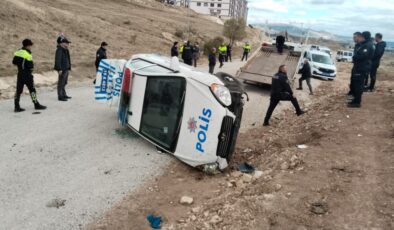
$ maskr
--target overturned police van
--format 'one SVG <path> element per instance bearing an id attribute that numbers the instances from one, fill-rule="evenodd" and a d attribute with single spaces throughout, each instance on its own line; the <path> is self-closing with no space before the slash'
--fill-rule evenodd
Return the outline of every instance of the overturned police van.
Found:
<path id="1" fill-rule="evenodd" d="M 173 155 L 182 161 L 194 167 L 211 167 L 215 165 L 222 169 L 226 168 L 233 154 L 242 117 L 244 103 L 247 96 L 240 82 L 233 77 L 225 73 L 218 73 L 214 76 L 208 73 L 199 71 L 190 66 L 180 63 L 177 58 L 171 58 L 153 54 L 139 54 L 132 57 L 129 61 L 121 60 L 103 60 L 100 65 L 96 80 L 95 90 L 96 100 L 105 101 L 110 104 L 118 106 L 118 117 L 120 124 L 125 125 L 161 150 Z"/>

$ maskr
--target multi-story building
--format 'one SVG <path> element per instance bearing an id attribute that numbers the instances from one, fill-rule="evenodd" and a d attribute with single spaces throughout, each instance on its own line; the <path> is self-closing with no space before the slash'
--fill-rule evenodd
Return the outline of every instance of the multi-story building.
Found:
<path id="1" fill-rule="evenodd" d="M 236 18 L 236 19 L 240 18 L 247 19 L 248 13 L 247 0 L 182 0 L 178 2 L 184 2 L 186 6 L 195 11 L 202 14 L 214 16 L 224 19 Z"/>

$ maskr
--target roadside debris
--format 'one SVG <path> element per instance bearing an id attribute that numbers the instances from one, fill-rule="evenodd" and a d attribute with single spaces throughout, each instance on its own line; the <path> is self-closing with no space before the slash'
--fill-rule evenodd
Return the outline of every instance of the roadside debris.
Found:
<path id="1" fill-rule="evenodd" d="M 34 115 L 41 114 L 41 112 L 36 112 L 38 111 L 31 113 Z"/>
<path id="2" fill-rule="evenodd" d="M 301 149 L 305 149 L 309 147 L 308 146 L 304 144 L 300 145 L 297 145 L 297 148 Z"/>
<path id="3" fill-rule="evenodd" d="M 191 205 L 193 203 L 194 199 L 192 197 L 186 196 L 182 196 L 180 200 L 180 204 L 187 205 Z"/>
<path id="4" fill-rule="evenodd" d="M 154 229 L 161 229 L 162 219 L 161 221 L 161 216 L 156 216 L 152 214 L 149 214 L 147 217 L 148 222 L 149 220 L 150 226 Z"/>
<path id="5" fill-rule="evenodd" d="M 53 208 L 59 208 L 65 206 L 65 204 L 66 200 L 57 198 L 55 199 L 54 199 L 50 201 L 46 204 L 46 207 Z"/>
<path id="6" fill-rule="evenodd" d="M 239 171 L 243 173 L 247 173 L 249 174 L 254 172 L 255 170 L 255 168 L 251 165 L 245 162 L 245 163 L 240 164 L 239 167 Z"/>
<path id="7" fill-rule="evenodd" d="M 318 215 L 322 215 L 328 212 L 328 204 L 325 202 L 315 202 L 311 204 L 311 209 L 310 207 L 311 212 Z"/>

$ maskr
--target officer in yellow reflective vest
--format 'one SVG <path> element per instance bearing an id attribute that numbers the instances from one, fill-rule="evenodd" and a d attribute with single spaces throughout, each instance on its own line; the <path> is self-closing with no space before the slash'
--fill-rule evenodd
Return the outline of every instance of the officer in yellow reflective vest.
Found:
<path id="1" fill-rule="evenodd" d="M 247 41 L 243 47 L 244 50 L 242 59 L 240 60 L 243 61 L 244 61 L 245 58 L 247 62 L 248 59 L 248 56 L 251 50 L 251 46 Z"/>
<path id="2" fill-rule="evenodd" d="M 37 99 L 36 90 L 34 86 L 34 82 L 32 72 L 34 68 L 33 59 L 32 55 L 31 50 L 33 43 L 30 39 L 26 39 L 22 41 L 23 47 L 14 53 L 14 57 L 12 63 L 18 67 L 17 82 L 15 98 L 15 107 L 14 112 L 22 112 L 26 109 L 21 108 L 19 103 L 21 94 L 22 94 L 24 85 L 26 85 L 30 93 L 31 98 L 34 104 L 35 110 L 43 110 L 47 107 L 40 104 Z"/>
<path id="3" fill-rule="evenodd" d="M 224 42 L 218 47 L 219 55 L 219 60 L 220 64 L 219 68 L 221 68 L 223 66 L 223 62 L 225 61 L 227 54 L 227 46 Z"/>

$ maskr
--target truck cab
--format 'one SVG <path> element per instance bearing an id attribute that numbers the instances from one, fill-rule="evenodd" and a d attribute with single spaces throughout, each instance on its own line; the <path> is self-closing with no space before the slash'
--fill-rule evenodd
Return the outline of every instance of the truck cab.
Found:
<path id="1" fill-rule="evenodd" d="M 219 73 L 215 76 L 205 72 L 198 71 L 192 67 L 179 63 L 177 58 L 170 58 L 154 54 L 140 54 L 132 57 L 124 66 L 118 113 L 119 122 L 137 133 L 162 151 L 173 155 L 182 161 L 194 167 L 200 167 L 216 165 L 221 169 L 226 168 L 233 154 L 242 116 L 244 102 L 243 97 L 244 92 L 240 83 L 230 75 L 223 73 Z"/>

